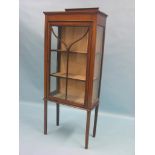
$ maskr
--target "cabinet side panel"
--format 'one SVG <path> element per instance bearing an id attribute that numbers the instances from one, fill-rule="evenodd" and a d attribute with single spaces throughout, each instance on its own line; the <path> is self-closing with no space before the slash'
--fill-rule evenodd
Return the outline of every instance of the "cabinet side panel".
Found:
<path id="1" fill-rule="evenodd" d="M 103 49 L 102 51 L 103 43 L 104 31 L 104 27 L 100 26 L 97 26 L 96 44 L 95 55 L 94 71 L 93 87 L 93 89 L 92 102 L 94 103 L 98 101 L 99 97 L 100 82 L 101 78 L 102 63 Z"/>

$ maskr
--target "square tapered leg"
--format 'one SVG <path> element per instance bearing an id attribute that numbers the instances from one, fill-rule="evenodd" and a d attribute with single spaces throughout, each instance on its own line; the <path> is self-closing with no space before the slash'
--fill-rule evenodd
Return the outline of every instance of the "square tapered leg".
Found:
<path id="1" fill-rule="evenodd" d="M 89 137 L 90 121 L 91 111 L 87 111 L 87 116 L 86 127 L 85 140 L 85 149 L 88 149 Z"/>
<path id="2" fill-rule="evenodd" d="M 57 102 L 56 107 L 56 125 L 59 126 L 59 121 L 60 117 L 59 119 L 60 111 L 60 106 Z"/>
<path id="3" fill-rule="evenodd" d="M 47 101 L 48 100 L 44 99 L 44 134 L 47 134 Z"/>
<path id="4" fill-rule="evenodd" d="M 95 113 L 94 124 L 93 133 L 93 137 L 97 136 L 96 135 L 96 130 L 97 124 L 98 112 L 99 105 L 97 105 L 95 109 Z"/>

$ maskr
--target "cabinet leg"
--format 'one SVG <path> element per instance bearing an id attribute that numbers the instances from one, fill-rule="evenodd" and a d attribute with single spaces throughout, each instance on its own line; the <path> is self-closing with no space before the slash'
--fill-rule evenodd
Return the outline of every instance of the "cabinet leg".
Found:
<path id="1" fill-rule="evenodd" d="M 47 100 L 45 98 L 44 103 L 44 134 L 47 134 Z"/>
<path id="2" fill-rule="evenodd" d="M 97 105 L 95 109 L 95 113 L 94 122 L 93 133 L 93 137 L 97 136 L 96 135 L 96 131 L 97 123 L 98 113 L 99 105 Z"/>
<path id="3" fill-rule="evenodd" d="M 91 111 L 87 111 L 87 116 L 86 127 L 85 140 L 85 149 L 88 149 L 89 135 L 90 121 Z"/>
<path id="4" fill-rule="evenodd" d="M 59 120 L 60 110 L 60 106 L 57 102 L 56 107 L 56 125 L 59 126 Z"/>

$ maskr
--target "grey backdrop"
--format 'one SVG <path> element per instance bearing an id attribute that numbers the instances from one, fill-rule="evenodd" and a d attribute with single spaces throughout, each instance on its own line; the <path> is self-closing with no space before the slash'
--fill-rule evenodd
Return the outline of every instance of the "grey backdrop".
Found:
<path id="1" fill-rule="evenodd" d="M 101 11 L 102 11 L 108 14 L 106 34 L 105 47 L 105 53 L 104 58 L 102 82 L 101 93 L 101 103 L 100 110 L 103 111 L 120 114 L 131 116 L 134 116 L 134 0 L 91 0 L 87 1 L 79 0 L 20 0 L 20 101 L 27 101 L 33 103 L 41 103 L 43 96 L 43 62 L 44 40 L 44 18 L 43 11 L 61 11 L 66 8 L 85 7 L 99 7 Z"/>

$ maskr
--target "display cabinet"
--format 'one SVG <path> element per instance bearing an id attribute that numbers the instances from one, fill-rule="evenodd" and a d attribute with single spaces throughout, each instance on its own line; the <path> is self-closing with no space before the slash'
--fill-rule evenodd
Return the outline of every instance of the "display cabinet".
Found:
<path id="1" fill-rule="evenodd" d="M 85 148 L 88 148 L 89 131 L 91 111 L 95 108 L 95 113 L 93 133 L 93 137 L 95 137 L 99 104 L 100 89 L 101 83 L 102 67 L 104 46 L 105 30 L 106 20 L 107 14 L 100 12 L 98 8 L 84 8 L 82 9 L 67 9 L 63 12 L 44 12 L 45 16 L 45 31 L 44 54 L 44 134 L 47 134 L 47 102 L 51 101 L 56 103 L 56 124 L 59 125 L 59 109 L 61 104 L 81 109 L 86 110 L 87 114 L 86 121 L 85 144 Z"/>

